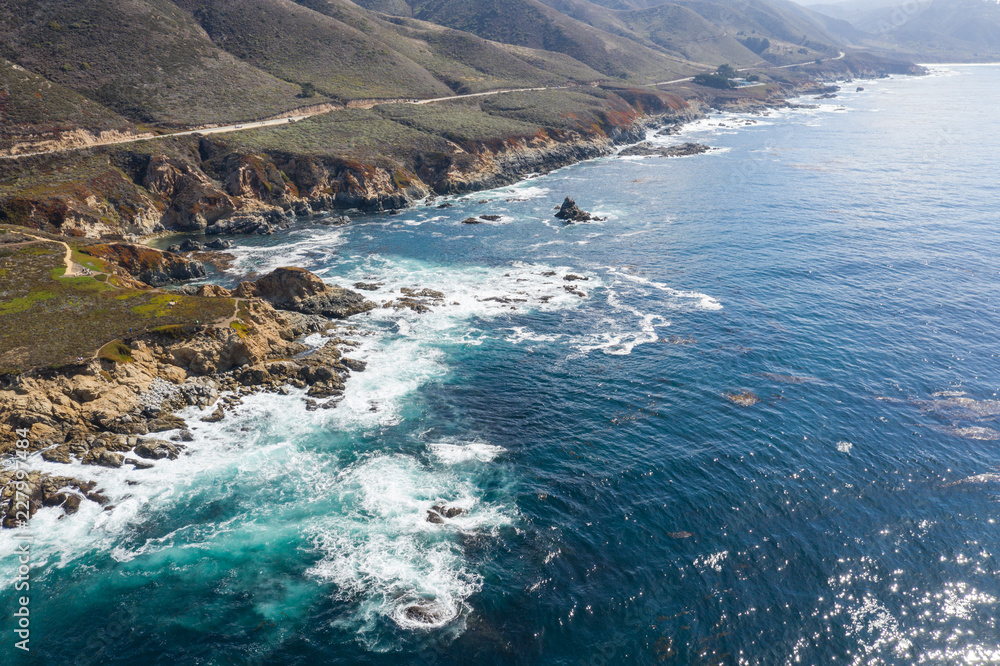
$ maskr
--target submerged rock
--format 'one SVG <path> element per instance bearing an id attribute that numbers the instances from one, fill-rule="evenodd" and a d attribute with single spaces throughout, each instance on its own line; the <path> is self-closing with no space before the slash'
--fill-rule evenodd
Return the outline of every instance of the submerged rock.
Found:
<path id="1" fill-rule="evenodd" d="M 232 241 L 228 240 L 219 239 L 215 239 L 211 241 L 203 246 L 207 249 L 212 250 L 223 250 L 232 248 L 234 245 Z"/>
<path id="2" fill-rule="evenodd" d="M 458 507 L 450 507 L 440 504 L 434 506 L 428 511 L 426 521 L 435 524 L 443 524 L 446 519 L 452 519 L 467 512 L 466 510 Z"/>
<path id="3" fill-rule="evenodd" d="M 755 394 L 749 391 L 745 391 L 740 393 L 724 393 L 723 395 L 731 402 L 740 406 L 748 407 L 757 404 L 761 399 Z"/>
<path id="4" fill-rule="evenodd" d="M 409 603 L 398 610 L 397 622 L 403 625 L 417 625 L 429 627 L 441 626 L 453 619 L 457 614 L 455 610 L 435 600 L 428 599 Z"/>

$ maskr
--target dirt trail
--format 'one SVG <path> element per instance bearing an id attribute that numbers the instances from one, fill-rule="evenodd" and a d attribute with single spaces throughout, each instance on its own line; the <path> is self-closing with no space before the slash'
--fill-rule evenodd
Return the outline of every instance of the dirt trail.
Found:
<path id="1" fill-rule="evenodd" d="M 15 245 L 21 245 L 38 242 L 49 243 L 56 243 L 62 245 L 65 249 L 64 263 L 66 267 L 66 271 L 62 277 L 64 278 L 86 276 L 97 274 L 95 272 L 80 265 L 72 260 L 72 249 L 66 242 L 45 238 L 22 232 L 19 232 L 37 240 L 26 243 L 19 243 Z"/>

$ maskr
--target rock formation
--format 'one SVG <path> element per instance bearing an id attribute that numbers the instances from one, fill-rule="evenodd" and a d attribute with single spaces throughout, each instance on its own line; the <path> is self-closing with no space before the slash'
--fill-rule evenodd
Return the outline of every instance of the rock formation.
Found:
<path id="1" fill-rule="evenodd" d="M 604 219 L 596 217 L 587 212 L 580 209 L 572 198 L 566 197 L 558 212 L 555 215 L 556 218 L 564 220 L 566 222 L 575 222 L 600 221 Z"/>
<path id="2" fill-rule="evenodd" d="M 692 143 L 689 142 L 673 146 L 658 146 L 649 142 L 645 142 L 625 148 L 618 154 L 623 157 L 642 156 L 651 157 L 655 156 L 668 157 L 681 157 L 701 154 L 711 151 L 710 147 L 702 144 Z"/>
<path id="3" fill-rule="evenodd" d="M 375 304 L 367 300 L 358 293 L 340 287 L 327 285 L 316 275 L 304 269 L 298 268 L 279 268 L 253 282 L 243 282 L 234 290 L 233 295 L 240 298 L 261 298 L 277 308 L 306 314 L 319 315 L 336 319 L 341 319 L 376 308 Z"/>
<path id="4" fill-rule="evenodd" d="M 115 273 L 137 280 L 151 286 L 157 287 L 172 283 L 204 277 L 206 273 L 205 267 L 201 262 L 188 260 L 169 252 L 164 252 L 145 246 L 127 243 L 113 243 L 111 244 L 94 244 L 83 248 L 83 252 L 107 262 Z"/>

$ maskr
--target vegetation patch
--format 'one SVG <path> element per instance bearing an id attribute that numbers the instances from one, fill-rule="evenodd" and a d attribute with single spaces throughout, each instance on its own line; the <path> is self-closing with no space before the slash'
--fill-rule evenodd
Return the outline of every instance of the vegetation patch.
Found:
<path id="1" fill-rule="evenodd" d="M 12 248 L 0 248 L 0 374 L 65 366 L 93 356 L 107 347 L 109 340 L 127 340 L 163 327 L 196 327 L 201 323 L 210 323 L 226 319 L 234 310 L 235 304 L 232 298 L 209 298 L 122 287 L 113 281 L 101 281 L 90 276 L 67 278 L 55 277 L 63 265 L 66 248 L 56 243 L 40 243 Z M 72 248 L 78 252 L 82 247 L 70 239 Z M 0 231 L 15 231 L 13 227 L 0 226 Z"/>
<path id="2" fill-rule="evenodd" d="M 98 352 L 97 356 L 101 359 L 117 363 L 131 363 L 135 361 L 131 355 L 131 348 L 120 339 L 111 342 L 103 346 Z"/>

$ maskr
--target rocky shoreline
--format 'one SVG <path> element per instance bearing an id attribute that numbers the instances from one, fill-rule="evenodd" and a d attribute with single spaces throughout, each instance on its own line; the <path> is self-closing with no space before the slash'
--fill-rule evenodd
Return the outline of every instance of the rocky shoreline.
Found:
<path id="1" fill-rule="evenodd" d="M 709 110 L 760 112 L 787 105 L 786 96 L 834 94 L 834 88 L 818 81 L 883 76 L 889 73 L 921 73 L 906 64 L 848 55 L 844 60 L 807 67 L 803 73 L 778 77 L 763 90 L 717 90 L 695 86 L 671 90 L 598 87 L 601 108 L 591 108 L 577 121 L 566 121 L 573 113 L 554 114 L 543 106 L 537 110 L 565 123 L 538 124 L 537 132 L 498 138 L 485 131 L 481 138 L 456 141 L 435 134 L 435 146 L 405 148 L 387 145 L 394 158 L 354 155 L 333 145 L 325 152 L 251 148 L 214 137 L 185 137 L 126 147 L 82 150 L 77 156 L 23 157 L 15 167 L 25 173 L 105 172 L 40 190 L 13 190 L 0 198 L 0 221 L 70 236 L 139 241 L 164 233 L 241 234 L 270 234 L 297 218 L 345 210 L 396 211 L 431 197 L 459 195 L 509 185 L 530 176 L 614 153 L 622 146 L 643 142 L 650 127 L 674 134 L 682 124 L 704 117 Z"/>
<path id="2" fill-rule="evenodd" d="M 377 307 L 354 291 L 326 285 L 317 276 L 299 268 L 282 268 L 230 291 L 213 285 L 199 288 L 200 296 L 236 298 L 240 310 L 232 322 L 169 329 L 123 341 L 128 353 L 120 362 L 97 357 L 63 370 L 3 376 L 0 386 L 0 456 L 39 454 L 47 462 L 145 470 L 162 460 L 179 458 L 194 435 L 174 412 L 193 406 L 205 410 L 204 422 L 218 422 L 246 394 L 261 391 L 288 392 L 289 387 L 305 389 L 311 407 L 334 408 L 342 397 L 347 376 L 365 370 L 365 362 L 345 356 L 356 344 L 340 337 L 341 320 Z M 42 507 L 61 507 L 67 514 L 77 511 L 83 501 L 108 502 L 95 483 L 66 476 L 7 468 L 0 472 L 0 526 L 8 528 L 21 525 L 25 503 L 28 518 Z M 315 350 L 299 341 L 303 336 L 316 333 L 330 337 L 324 346 Z M 15 447 L 18 440 L 29 442 L 26 448 Z M 158 434 L 175 432 L 168 441 Z"/>
<path id="3" fill-rule="evenodd" d="M 235 299 L 239 307 L 231 322 L 178 327 L 125 340 L 127 361 L 95 357 L 74 367 L 0 377 L 0 455 L 8 457 L 17 453 L 15 431 L 28 432 L 26 453 L 39 453 L 47 462 L 147 469 L 161 461 L 178 458 L 193 435 L 175 412 L 193 406 L 207 411 L 202 421 L 217 422 L 249 392 L 305 389 L 308 409 L 334 409 L 342 398 L 347 376 L 365 370 L 364 362 L 345 356 L 356 345 L 338 335 L 342 320 L 378 307 L 356 291 L 330 286 L 303 268 L 283 268 L 230 290 L 214 285 L 181 288 L 197 296 Z M 162 198 L 137 209 L 127 233 L 148 238 L 169 229 L 209 234 L 268 233 L 298 217 L 339 209 L 393 210 L 439 195 L 455 195 L 513 184 L 524 177 L 615 153 L 621 145 L 631 145 L 622 155 L 694 156 L 710 149 L 695 143 L 662 148 L 644 142 L 649 129 L 661 128 L 661 134 L 676 134 L 684 123 L 704 117 L 707 108 L 751 112 L 789 106 L 783 95 L 834 92 L 813 82 L 765 99 L 720 98 L 687 100 L 683 107 L 631 118 L 611 131 L 589 136 L 521 138 L 465 156 L 460 169 L 453 163 L 428 182 L 358 165 L 334 167 L 291 155 L 282 163 L 232 156 L 217 156 L 228 170 L 215 172 L 225 187 L 192 164 L 165 156 L 151 157 L 146 164 L 133 165 L 135 182 L 142 182 L 146 192 Z M 227 248 L 221 240 L 206 247 L 191 241 L 164 252 L 128 243 L 94 243 L 82 250 L 108 263 L 122 281 L 145 289 L 205 275 L 204 265 L 180 256 Z M 0 471 L 0 527 L 18 526 L 16 504 L 28 497 L 29 516 L 42 507 L 61 507 L 67 514 L 77 511 L 83 501 L 108 502 L 94 483 L 66 476 L 8 468 Z M 77 228 L 76 235 L 122 237 L 121 231 L 62 210 L 62 230 Z M 430 290 L 405 290 L 401 297 L 382 306 L 424 312 L 444 295 Z M 568 197 L 557 217 L 568 222 L 594 220 Z M 317 332 L 330 337 L 322 348 L 312 349 L 300 340 Z M 211 159 L 211 146 L 201 145 L 203 157 Z M 350 219 L 326 216 L 334 224 L 348 223 Z M 371 286 L 360 282 L 355 288 L 368 291 Z M 168 441 L 157 434 L 175 432 Z"/>

